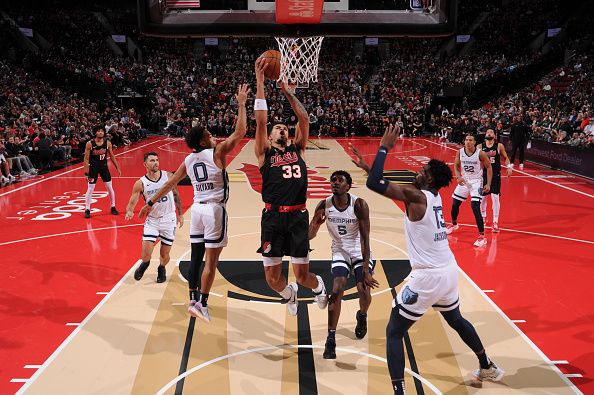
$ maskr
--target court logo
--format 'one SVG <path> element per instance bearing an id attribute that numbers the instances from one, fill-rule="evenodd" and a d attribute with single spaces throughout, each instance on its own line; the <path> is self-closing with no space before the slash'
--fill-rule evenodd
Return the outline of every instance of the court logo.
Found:
<path id="1" fill-rule="evenodd" d="M 49 221 L 66 219 L 72 216 L 72 213 L 84 213 L 85 209 L 85 195 L 78 191 L 68 191 L 61 194 L 23 209 L 18 211 L 14 216 L 5 217 L 8 219 L 22 220 L 26 219 L 36 221 Z M 100 199 L 106 198 L 109 194 L 105 191 L 93 192 L 91 196 L 91 204 L 95 203 Z M 92 208 L 91 213 L 102 212 L 97 208 Z"/>

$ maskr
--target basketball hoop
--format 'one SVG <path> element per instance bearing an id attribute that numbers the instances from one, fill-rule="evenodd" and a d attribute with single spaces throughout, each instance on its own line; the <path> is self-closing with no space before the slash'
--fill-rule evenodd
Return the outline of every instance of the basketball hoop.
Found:
<path id="1" fill-rule="evenodd" d="M 278 44 L 281 55 L 280 73 L 279 80 L 289 84 L 294 84 L 301 88 L 308 88 L 310 82 L 317 82 L 318 78 L 317 74 L 320 49 L 324 37 L 319 36 L 313 37 L 299 37 L 295 38 L 283 37 L 275 37 Z"/>

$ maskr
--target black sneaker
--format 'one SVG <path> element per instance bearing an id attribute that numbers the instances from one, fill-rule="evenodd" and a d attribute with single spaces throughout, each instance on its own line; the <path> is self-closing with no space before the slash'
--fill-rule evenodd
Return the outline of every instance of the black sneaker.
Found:
<path id="1" fill-rule="evenodd" d="M 91 215 L 90 214 L 90 210 L 88 209 L 86 209 L 84 213 L 84 218 L 88 219 L 88 217 L 89 219 Z"/>
<path id="2" fill-rule="evenodd" d="M 137 269 L 135 270 L 134 275 L 134 279 L 137 281 L 141 280 L 144 274 L 144 273 L 149 266 L 151 264 L 148 262 L 141 262 Z"/>
<path id="3" fill-rule="evenodd" d="M 367 332 L 367 315 L 363 315 L 359 310 L 356 315 L 357 324 L 355 330 L 355 334 L 358 339 L 363 339 L 365 336 Z"/>
<path id="4" fill-rule="evenodd" d="M 111 206 L 111 214 L 114 215 L 119 215 L 119 213 L 115 207 L 114 205 L 112 208 Z"/>
<path id="5" fill-rule="evenodd" d="M 166 281 L 166 271 L 165 266 L 160 265 L 158 266 L 157 283 L 162 283 Z"/>
<path id="6" fill-rule="evenodd" d="M 328 339 L 327 340 L 325 344 L 325 347 L 323 355 L 324 360 L 325 359 L 336 359 L 336 354 L 335 350 L 336 348 L 336 344 L 335 342 Z"/>

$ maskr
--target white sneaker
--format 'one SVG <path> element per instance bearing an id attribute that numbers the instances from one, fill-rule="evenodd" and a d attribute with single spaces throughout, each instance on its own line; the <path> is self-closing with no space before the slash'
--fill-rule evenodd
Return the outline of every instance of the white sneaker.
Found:
<path id="1" fill-rule="evenodd" d="M 472 373 L 474 377 L 475 377 L 479 380 L 483 381 L 487 380 L 492 381 L 500 381 L 505 373 L 501 368 L 499 368 L 491 361 L 490 367 L 487 369 L 483 369 L 479 368 Z"/>
<path id="2" fill-rule="evenodd" d="M 298 298 L 297 300 L 298 285 L 294 282 L 292 282 L 287 285 L 292 289 L 292 292 L 291 296 L 288 300 L 287 305 L 288 313 L 293 316 L 296 316 L 298 311 Z"/>
<path id="3" fill-rule="evenodd" d="M 191 315 L 197 318 L 200 318 L 207 322 L 210 322 L 210 318 L 208 310 L 208 306 L 204 306 L 199 302 L 195 302 L 194 304 L 190 304 L 188 311 Z"/>
<path id="4" fill-rule="evenodd" d="M 487 240 L 484 235 L 479 235 L 478 239 L 475 241 L 473 245 L 476 247 L 482 247 L 487 245 Z"/>
<path id="5" fill-rule="evenodd" d="M 450 235 L 454 231 L 459 229 L 459 225 L 457 224 L 453 225 L 448 225 L 446 228 L 446 234 Z"/>
<path id="6" fill-rule="evenodd" d="M 318 282 L 322 284 L 323 288 L 320 294 L 314 296 L 314 300 L 317 302 L 318 306 L 320 309 L 324 309 L 327 307 L 328 303 L 328 299 L 326 290 L 325 285 L 322 279 L 319 275 L 316 275 Z"/>
<path id="7" fill-rule="evenodd" d="M 11 174 L 9 174 L 8 177 L 10 183 L 11 183 L 15 182 L 16 178 Z"/>

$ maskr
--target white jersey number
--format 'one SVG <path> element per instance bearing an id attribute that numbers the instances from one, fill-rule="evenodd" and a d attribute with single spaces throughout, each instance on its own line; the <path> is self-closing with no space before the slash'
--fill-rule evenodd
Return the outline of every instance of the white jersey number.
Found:
<path id="1" fill-rule="evenodd" d="M 283 173 L 283 177 L 286 178 L 301 178 L 301 170 L 299 165 L 286 165 L 282 166 Z"/>

